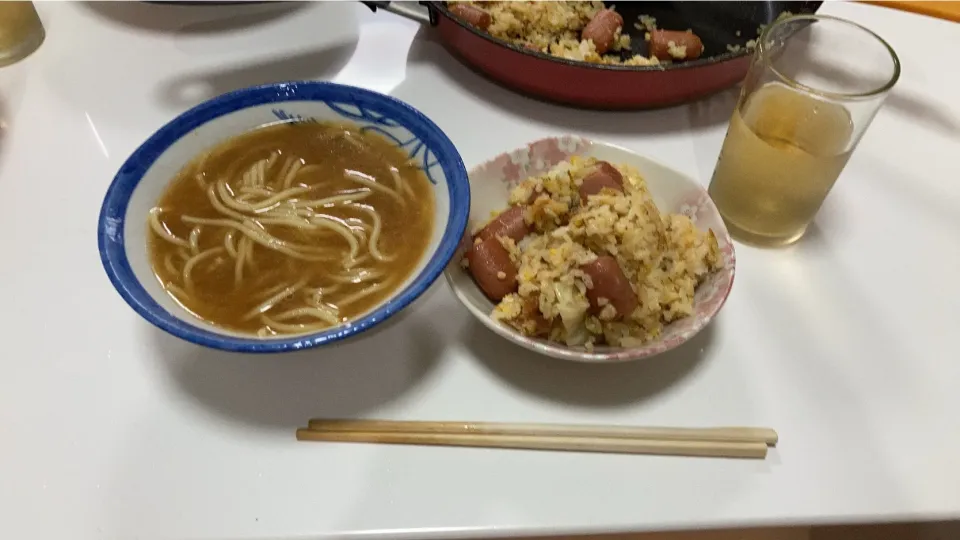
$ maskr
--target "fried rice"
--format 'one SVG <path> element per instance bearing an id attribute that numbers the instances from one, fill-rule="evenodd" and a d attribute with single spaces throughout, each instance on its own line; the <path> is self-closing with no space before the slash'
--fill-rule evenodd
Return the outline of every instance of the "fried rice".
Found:
<path id="1" fill-rule="evenodd" d="M 526 335 L 542 337 L 571 346 L 591 347 L 603 344 L 625 347 L 635 346 L 657 338 L 668 323 L 693 314 L 695 289 L 712 272 L 722 267 L 723 261 L 716 236 L 711 230 L 699 231 L 688 216 L 660 213 L 640 173 L 630 166 L 613 164 L 623 176 L 624 192 L 606 189 L 582 202 L 577 190 L 583 178 L 598 162 L 592 158 L 573 157 L 544 174 L 526 179 L 513 189 L 510 196 L 510 204 L 527 204 L 524 217 L 532 232 L 517 243 L 507 237 L 498 237 L 517 269 L 517 291 L 502 298 L 493 311 L 493 318 L 509 325 Z M 614 256 L 637 297 L 638 306 L 632 313 L 619 316 L 609 303 L 600 311 L 590 309 L 586 293 L 593 283 L 580 267 L 606 254 Z"/>
<path id="2" fill-rule="evenodd" d="M 541 52 L 566 59 L 595 63 L 646 66 L 661 64 L 655 56 L 634 55 L 626 59 L 622 58 L 620 52 L 630 50 L 631 36 L 626 33 L 618 34 L 609 54 L 598 54 L 593 41 L 580 39 L 581 32 L 599 10 L 605 9 L 602 1 L 557 1 L 525 2 L 505 1 L 481 2 L 467 1 L 450 3 L 476 4 L 491 15 L 492 23 L 486 31 L 497 38 Z"/>
<path id="3" fill-rule="evenodd" d="M 632 24 L 628 21 L 618 34 L 610 51 L 600 55 L 592 41 L 581 39 L 581 33 L 596 13 L 606 6 L 600 1 L 452 1 L 447 4 L 467 4 L 476 5 L 491 15 L 492 23 L 486 31 L 494 37 L 541 52 L 566 59 L 592 63 L 640 66 L 653 66 L 671 64 L 671 59 L 661 61 L 657 56 L 637 54 L 628 57 L 624 54 L 630 50 L 632 36 L 628 33 L 628 27 L 635 29 L 638 35 L 637 39 L 650 40 L 650 33 L 657 29 L 656 18 L 643 14 Z M 753 50 L 762 31 L 768 25 L 760 25 L 756 31 L 757 39 L 749 39 L 744 45 L 730 44 L 726 45 L 727 52 L 738 52 L 743 49 Z M 682 60 L 687 53 L 682 46 L 674 45 L 669 52 L 673 58 Z M 791 11 L 782 11 L 774 22 L 793 15 Z"/>

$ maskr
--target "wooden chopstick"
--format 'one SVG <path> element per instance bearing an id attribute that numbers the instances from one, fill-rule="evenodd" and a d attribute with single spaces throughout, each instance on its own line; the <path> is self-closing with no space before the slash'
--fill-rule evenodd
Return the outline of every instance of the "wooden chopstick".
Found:
<path id="1" fill-rule="evenodd" d="M 681 428 L 577 425 L 524 424 L 477 422 L 387 421 L 377 420 L 310 419 L 308 428 L 297 429 L 297 440 L 313 441 L 454 446 L 595 452 L 742 458 L 765 458 L 768 445 L 775 445 L 778 439 L 777 432 L 768 428 L 733 427 L 717 428 Z"/>
<path id="2" fill-rule="evenodd" d="M 308 428 L 315 431 L 334 432 L 398 433 L 530 436 L 575 438 L 582 437 L 613 439 L 644 439 L 648 440 L 761 443 L 775 446 L 778 440 L 777 432 L 769 428 L 739 427 L 704 428 L 648 427 L 509 423 L 430 421 L 401 421 L 322 419 L 310 419 Z"/>
<path id="3" fill-rule="evenodd" d="M 325 431 L 302 428 L 297 430 L 297 440 L 310 441 L 454 446 L 589 452 L 670 455 L 683 456 L 763 459 L 766 455 L 768 447 L 764 442 L 729 442 L 694 440 L 669 440 L 590 437 L 567 437 L 532 435 L 465 434 L 379 431 L 375 432 Z"/>

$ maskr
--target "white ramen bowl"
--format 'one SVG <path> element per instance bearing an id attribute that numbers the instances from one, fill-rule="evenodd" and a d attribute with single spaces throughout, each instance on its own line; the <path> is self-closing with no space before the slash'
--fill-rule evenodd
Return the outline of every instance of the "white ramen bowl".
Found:
<path id="1" fill-rule="evenodd" d="M 117 173 L 105 196 L 99 219 L 98 240 L 102 263 L 116 290 L 133 309 L 150 322 L 173 335 L 204 346 L 233 351 L 257 353 L 278 352 L 307 348 L 339 340 L 374 327 L 408 305 L 431 285 L 451 259 L 464 232 L 470 205 L 470 188 L 460 154 L 439 127 L 414 108 L 394 98 L 363 89 L 325 82 L 288 82 L 243 89 L 214 98 L 191 109 L 158 130 L 130 156 Z M 300 120 L 348 121 L 390 139 L 419 164 L 432 184 L 435 201 L 434 225 L 426 251 L 408 279 L 380 304 L 350 322 L 317 333 L 260 338 L 207 323 L 187 311 L 165 292 L 153 271 L 147 246 L 148 232 L 148 211 L 154 206 L 177 173 L 196 155 L 230 138 L 266 124 Z"/>
<path id="2" fill-rule="evenodd" d="M 515 150 L 501 154 L 470 171 L 471 195 L 470 226 L 455 256 L 445 271 L 446 278 L 458 299 L 479 321 L 499 335 L 523 347 L 544 355 L 567 360 L 598 363 L 627 361 L 650 357 L 670 350 L 689 340 L 709 323 L 725 303 L 733 284 L 735 272 L 735 255 L 731 238 L 712 200 L 701 185 L 686 175 L 624 148 L 575 136 L 562 136 L 535 141 Z M 644 178 L 655 202 L 661 212 L 688 215 L 699 229 L 711 228 L 717 237 L 725 267 L 709 275 L 696 290 L 693 315 L 667 324 L 659 338 L 637 347 L 628 348 L 599 346 L 589 350 L 523 335 L 511 327 L 493 319 L 491 314 L 495 306 L 459 263 L 471 243 L 470 232 L 487 221 L 492 212 L 503 211 L 508 205 L 510 190 L 529 176 L 542 174 L 574 155 L 593 157 L 616 164 L 627 164 L 637 169 Z"/>

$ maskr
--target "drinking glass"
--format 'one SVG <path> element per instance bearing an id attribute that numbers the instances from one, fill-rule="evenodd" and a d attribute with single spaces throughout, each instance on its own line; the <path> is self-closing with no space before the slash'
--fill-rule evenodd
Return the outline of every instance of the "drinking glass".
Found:
<path id="1" fill-rule="evenodd" d="M 886 96 L 900 76 L 900 63 L 893 49 L 875 33 L 855 23 L 831 16 L 801 15 L 780 20 L 767 27 L 761 35 L 708 190 L 733 237 L 748 243 L 769 246 L 790 244 L 802 237 Z"/>
<path id="2" fill-rule="evenodd" d="M 45 32 L 32 2 L 14 1 L 0 1 L 0 66 L 11 64 L 24 58 L 36 50 L 44 40 Z"/>

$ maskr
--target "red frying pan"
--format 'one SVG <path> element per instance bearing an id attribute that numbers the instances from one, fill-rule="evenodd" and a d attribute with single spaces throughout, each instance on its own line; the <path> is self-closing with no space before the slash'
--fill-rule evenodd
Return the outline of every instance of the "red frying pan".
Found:
<path id="1" fill-rule="evenodd" d="M 434 27 L 447 48 L 466 63 L 498 82 L 515 90 L 541 99 L 589 108 L 610 109 L 639 109 L 666 106 L 692 101 L 729 87 L 742 80 L 746 74 L 752 54 L 745 46 L 749 40 L 756 39 L 760 25 L 771 23 L 783 12 L 814 13 L 822 2 L 790 1 L 732 2 L 618 2 L 615 7 L 625 21 L 625 33 L 630 30 L 641 14 L 656 17 L 658 27 L 673 30 L 692 29 L 703 41 L 706 54 L 697 60 L 660 66 L 631 66 L 595 64 L 568 60 L 529 50 L 494 37 L 462 21 L 451 13 L 443 2 L 362 2 L 375 11 L 380 8 Z M 632 49 L 623 55 L 648 54 L 646 41 L 632 38 Z M 731 52 L 727 46 L 741 46 L 739 51 Z"/>

